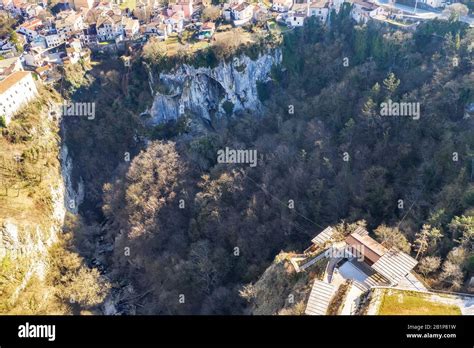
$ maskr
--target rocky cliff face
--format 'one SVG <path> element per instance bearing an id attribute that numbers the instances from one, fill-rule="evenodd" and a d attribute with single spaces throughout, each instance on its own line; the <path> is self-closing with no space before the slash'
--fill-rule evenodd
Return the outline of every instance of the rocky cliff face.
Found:
<path id="1" fill-rule="evenodd" d="M 18 280 L 18 284 L 9 299 L 10 303 L 14 304 L 19 295 L 25 288 L 32 277 L 36 276 L 40 281 L 44 281 L 48 270 L 48 248 L 57 241 L 58 232 L 63 222 L 52 223 L 48 229 L 38 225 L 23 224 L 7 219 L 0 226 L 0 261 L 7 257 L 14 263 L 22 264 L 22 267 L 18 269 L 20 278 L 15 278 Z"/>
<path id="2" fill-rule="evenodd" d="M 82 202 L 84 198 L 84 187 L 82 179 L 75 185 L 72 177 L 73 167 L 73 161 L 69 154 L 67 146 L 63 138 L 63 142 L 61 146 L 60 156 L 61 160 L 61 173 L 63 178 L 65 190 L 64 197 L 64 205 L 68 211 L 74 214 L 78 214 L 79 210 L 79 206 Z"/>
<path id="3" fill-rule="evenodd" d="M 229 62 L 221 62 L 216 68 L 195 67 L 188 65 L 182 65 L 168 73 L 162 73 L 158 76 L 149 76 L 149 82 L 155 97 L 150 111 L 151 117 L 151 123 L 155 125 L 167 120 L 175 119 L 181 114 L 190 113 L 211 121 L 212 114 L 218 117 L 229 113 L 230 108 L 232 113 L 247 109 L 258 111 L 262 106 L 257 94 L 257 81 L 266 82 L 269 78 L 272 66 L 281 62 L 282 57 L 281 50 L 277 49 L 261 55 L 255 61 L 244 55 L 235 58 Z"/>

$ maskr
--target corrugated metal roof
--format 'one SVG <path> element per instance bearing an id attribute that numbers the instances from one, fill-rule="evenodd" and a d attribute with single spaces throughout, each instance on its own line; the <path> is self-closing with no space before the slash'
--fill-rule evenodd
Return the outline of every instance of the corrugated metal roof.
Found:
<path id="1" fill-rule="evenodd" d="M 416 265 L 419 262 L 413 258 L 405 253 L 398 250 L 393 248 L 380 257 L 380 259 L 372 265 L 372 268 L 389 280 L 393 284 L 397 284 L 400 279 L 408 274 Z"/>
<path id="2" fill-rule="evenodd" d="M 354 230 L 353 234 L 357 234 L 362 236 L 367 235 L 370 233 L 363 227 L 360 226 L 358 227 Z"/>
<path id="3" fill-rule="evenodd" d="M 335 231 L 334 230 L 332 227 L 329 226 L 312 239 L 312 243 L 315 244 L 323 245 L 323 244 L 331 239 Z"/>
<path id="4" fill-rule="evenodd" d="M 317 280 L 315 280 L 306 306 L 305 314 L 310 315 L 326 315 L 327 310 L 331 299 L 334 294 L 335 290 L 333 285 Z"/>

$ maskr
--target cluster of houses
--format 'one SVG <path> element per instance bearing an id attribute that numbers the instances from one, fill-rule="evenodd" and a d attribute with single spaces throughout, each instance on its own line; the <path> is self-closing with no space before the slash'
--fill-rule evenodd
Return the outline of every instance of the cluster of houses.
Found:
<path id="1" fill-rule="evenodd" d="M 386 18 L 388 12 L 387 7 L 378 5 L 374 1 L 368 0 L 310 0 L 301 2 L 290 0 L 273 0 L 272 10 L 279 13 L 277 20 L 281 23 L 288 25 L 290 27 L 299 27 L 304 25 L 304 22 L 307 17 L 316 17 L 323 23 L 327 22 L 331 11 L 334 10 L 337 14 L 344 2 L 352 4 L 351 16 L 357 23 L 365 23 L 372 19 L 376 20 L 380 18 Z"/>
<path id="2" fill-rule="evenodd" d="M 49 5 L 47 0 L 38 0 L 34 3 L 27 0 L 0 0 L 0 8 L 21 23 L 16 29 L 15 41 L 8 37 L 0 38 L 0 55 L 5 58 L 17 55 L 18 47 L 25 48 L 24 59 L 28 66 L 41 67 L 49 64 L 74 63 L 87 56 L 87 48 L 98 48 L 101 44 L 143 39 L 153 36 L 165 40 L 173 33 L 181 34 L 185 29 L 191 27 L 199 29 L 197 37 L 201 39 L 211 39 L 219 23 L 226 21 L 236 26 L 241 26 L 246 24 L 274 18 L 281 23 L 293 27 L 302 26 L 307 17 L 317 17 L 322 23 L 326 22 L 332 9 L 338 12 L 344 2 L 352 3 L 352 16 L 356 22 L 366 22 L 370 19 L 385 19 L 390 11 L 386 5 L 381 5 L 374 0 L 274 0 L 270 3 L 261 1 L 251 3 L 246 0 L 228 0 L 217 7 L 222 16 L 216 21 L 201 22 L 203 10 L 211 5 L 210 0 L 171 0 L 165 5 L 161 0 L 137 0 L 133 9 L 126 8 L 122 0 L 61 0 L 53 6 Z M 444 3 L 440 0 L 423 0 L 428 4 L 437 6 Z"/>
<path id="3" fill-rule="evenodd" d="M 211 40 L 218 25 L 227 21 L 235 26 L 240 26 L 262 20 L 266 20 L 282 13 L 290 13 L 289 25 L 299 25 L 303 22 L 293 23 L 291 18 L 305 18 L 299 12 L 291 13 L 290 8 L 307 7 L 306 15 L 317 16 L 323 21 L 327 19 L 329 7 L 337 6 L 344 0 L 318 0 L 301 4 L 293 4 L 293 0 L 274 0 L 270 7 L 261 3 L 250 3 L 243 0 L 230 0 L 217 7 L 220 12 L 220 18 L 213 21 L 201 21 L 202 14 L 206 7 L 211 6 L 210 0 L 171 0 L 165 5 L 160 0 L 137 0 L 133 9 L 126 8 L 122 0 L 103 1 L 97 0 L 61 0 L 53 5 L 46 0 L 0 0 L 0 11 L 15 20 L 17 24 L 13 32 L 0 38 L 0 55 L 4 60 L 5 69 L 11 69 L 7 64 L 12 59 L 27 70 L 34 71 L 44 81 L 53 82 L 59 78 L 56 67 L 69 64 L 75 64 L 82 60 L 89 60 L 90 50 L 100 50 L 107 45 L 130 41 L 137 42 L 145 42 L 150 36 L 165 40 L 174 33 L 178 35 L 191 26 L 198 29 L 196 37 L 202 40 Z"/>
<path id="4" fill-rule="evenodd" d="M 351 15 L 355 21 L 364 23 L 371 19 L 377 19 L 377 16 L 388 14 L 385 7 L 377 5 L 371 0 L 272 0 L 271 7 L 268 8 L 261 3 L 257 4 L 251 4 L 242 0 L 237 0 L 223 5 L 223 14 L 225 19 L 232 22 L 235 26 L 243 25 L 252 21 L 257 21 L 274 17 L 279 22 L 290 27 L 298 27 L 303 26 L 307 17 L 317 17 L 322 23 L 326 23 L 332 10 L 338 13 L 344 1 L 353 5 Z"/>
<path id="5" fill-rule="evenodd" d="M 28 60 L 36 66 L 42 66 L 38 61 L 39 52 L 49 54 L 52 49 L 62 45 L 71 46 L 69 52 L 62 50 L 68 57 L 68 61 L 73 63 L 83 56 L 84 52 L 77 52 L 78 44 L 70 45 L 72 40 L 78 40 L 81 48 L 94 47 L 104 42 L 118 42 L 154 36 L 165 40 L 172 33 L 181 34 L 190 24 L 202 30 L 198 36 L 202 39 L 209 39 L 213 35 L 217 23 L 213 22 L 200 23 L 204 7 L 211 6 L 210 0 L 170 0 L 166 6 L 160 0 L 137 0 L 134 9 L 124 8 L 123 0 L 102 1 L 98 0 L 62 0 L 51 7 L 46 0 L 38 0 L 34 3 L 24 0 L 0 0 L 0 9 L 7 12 L 21 23 L 17 29 L 17 42 L 13 43 L 6 38 L 0 38 L 0 55 L 6 56 L 17 48 L 27 46 L 28 50 L 33 49 Z M 345 1 L 353 4 L 352 17 L 358 22 L 366 22 L 371 18 L 375 19 L 387 13 L 387 6 L 378 5 L 375 0 L 272 0 L 271 4 L 260 1 L 251 3 L 244 0 L 229 0 L 218 6 L 223 19 L 237 26 L 274 17 L 290 27 L 302 26 L 306 17 L 313 16 L 318 18 L 323 22 L 327 21 L 331 10 L 338 11 Z M 55 63 L 65 55 L 49 58 Z M 425 0 L 431 3 L 438 0 Z"/>
<path id="6" fill-rule="evenodd" d="M 327 23 L 331 10 L 338 12 L 345 1 L 352 4 L 351 14 L 353 19 L 362 24 L 371 19 L 382 20 L 393 14 L 393 9 L 374 0 L 268 0 L 253 2 L 246 0 L 228 0 L 216 6 L 211 6 L 211 0 L 170 0 L 166 2 L 159 0 L 135 0 L 133 8 L 128 8 L 127 0 L 61 0 L 52 4 L 47 0 L 0 0 L 0 14 L 14 19 L 17 24 L 14 30 L 0 39 L 0 116 L 10 117 L 24 101 L 29 99 L 37 90 L 31 86 L 31 76 L 22 70 L 34 71 L 39 78 L 47 83 L 56 81 L 60 76 L 56 68 L 62 65 L 75 64 L 82 60 L 88 61 L 91 51 L 102 51 L 106 48 L 129 42 L 142 45 L 150 36 L 166 41 L 170 35 L 181 36 L 185 30 L 190 29 L 198 40 L 212 40 L 215 31 L 223 30 L 231 24 L 237 26 L 258 23 L 267 23 L 271 18 L 291 28 L 302 26 L 308 17 L 316 17 L 323 23 Z M 439 6 L 445 3 L 441 0 L 419 0 L 429 6 Z M 219 16 L 202 16 L 209 6 Z M 22 94 L 22 98 L 11 99 L 17 94 Z M 28 90 L 20 93 L 22 87 Z"/>

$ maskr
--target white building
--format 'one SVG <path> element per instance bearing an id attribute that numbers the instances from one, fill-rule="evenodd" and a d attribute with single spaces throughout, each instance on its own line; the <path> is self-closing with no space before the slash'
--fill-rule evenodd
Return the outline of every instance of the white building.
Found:
<path id="1" fill-rule="evenodd" d="M 423 0 L 419 1 L 422 2 L 432 7 L 436 8 L 441 7 L 445 5 L 445 1 L 443 0 Z"/>
<path id="2" fill-rule="evenodd" d="M 21 24 L 19 29 L 18 30 L 19 33 L 23 34 L 27 37 L 29 41 L 33 40 L 39 35 L 37 31 L 38 27 L 42 26 L 42 21 L 38 19 L 33 19 L 33 20 L 25 22 Z"/>
<path id="3" fill-rule="evenodd" d="M 317 18 L 322 22 L 325 23 L 327 20 L 329 13 L 329 2 L 326 0 L 318 0 L 314 1 L 308 5 L 308 11 L 307 15 L 309 16 L 313 16 Z"/>
<path id="4" fill-rule="evenodd" d="M 287 19 L 286 17 L 286 21 L 287 25 L 294 27 L 300 27 L 304 25 L 304 21 L 306 17 L 306 14 L 300 13 L 289 13 Z"/>
<path id="5" fill-rule="evenodd" d="M 5 57 L 6 56 L 9 54 L 12 54 L 17 51 L 16 50 L 15 46 L 12 42 L 7 39 L 1 40 L 0 38 L 0 54 Z"/>
<path id="6" fill-rule="evenodd" d="M 119 39 L 123 38 L 123 17 L 117 15 L 109 16 L 103 13 L 100 16 L 96 24 L 97 36 L 100 41 L 110 41 L 119 38 Z"/>
<path id="7" fill-rule="evenodd" d="M 40 35 L 36 37 L 30 42 L 30 47 L 33 48 L 35 48 L 46 49 L 47 47 L 46 41 L 44 37 Z"/>
<path id="8" fill-rule="evenodd" d="M 152 22 L 145 25 L 145 35 L 150 36 L 156 37 L 162 40 L 166 40 L 168 36 L 168 29 L 166 24 L 162 21 L 158 22 Z"/>
<path id="9" fill-rule="evenodd" d="M 234 25 L 239 26 L 245 24 L 251 20 L 253 16 L 253 6 L 246 2 L 242 2 L 242 3 L 235 5 L 230 8 L 231 19 L 233 20 Z"/>
<path id="10" fill-rule="evenodd" d="M 335 13 L 339 13 L 339 11 L 342 5 L 345 1 L 346 0 L 331 0 L 329 6 L 331 10 L 333 9 L 337 12 Z"/>
<path id="11" fill-rule="evenodd" d="M 168 34 L 173 32 L 180 33 L 183 31 L 184 26 L 184 22 L 185 16 L 183 11 L 179 10 L 175 12 L 172 10 L 168 8 L 165 12 L 164 16 L 163 17 L 163 22 L 165 23 L 167 32 Z"/>
<path id="12" fill-rule="evenodd" d="M 352 10 L 351 15 L 354 20 L 359 23 L 366 23 L 370 19 L 378 15 L 384 15 L 385 13 L 384 9 L 372 3 L 366 1 L 360 0 L 352 0 L 353 6 Z"/>
<path id="13" fill-rule="evenodd" d="M 73 11 L 65 11 L 60 14 L 59 18 L 55 22 L 57 33 L 60 35 L 64 35 L 68 36 L 76 32 L 80 31 L 84 28 L 84 24 L 83 19 L 81 14 Z"/>
<path id="14" fill-rule="evenodd" d="M 83 48 L 80 39 L 70 39 L 68 43 L 67 42 L 66 52 L 67 56 L 63 58 L 63 63 L 68 64 L 66 63 L 75 64 L 80 61 L 79 60 L 87 55 L 87 53 Z"/>
<path id="15" fill-rule="evenodd" d="M 0 115 L 5 116 L 7 126 L 13 115 L 23 106 L 33 99 L 34 99 L 37 94 L 36 86 L 31 73 L 26 71 L 18 71 L 11 74 L 6 78 L 0 82 Z"/>
<path id="16" fill-rule="evenodd" d="M 47 35 L 44 37 L 46 41 L 46 44 L 48 48 L 55 47 L 60 45 L 66 41 L 66 35 L 64 34 L 50 34 L 52 35 Z"/>
<path id="17" fill-rule="evenodd" d="M 40 48 L 31 48 L 28 52 L 23 55 L 24 62 L 26 66 L 37 67 L 44 65 L 45 61 L 45 59 L 44 50 Z"/>
<path id="18" fill-rule="evenodd" d="M 126 38 L 133 38 L 139 31 L 140 26 L 138 20 L 127 17 L 126 16 L 123 20 L 123 32 Z"/>
<path id="19" fill-rule="evenodd" d="M 293 5 L 293 0 L 273 0 L 272 5 L 272 10 L 280 13 L 287 12 L 290 10 Z"/>

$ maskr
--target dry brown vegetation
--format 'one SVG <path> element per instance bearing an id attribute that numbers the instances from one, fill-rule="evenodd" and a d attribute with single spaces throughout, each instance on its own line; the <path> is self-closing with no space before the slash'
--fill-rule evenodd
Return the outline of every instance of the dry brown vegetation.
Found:
<path id="1" fill-rule="evenodd" d="M 54 90 L 41 86 L 38 98 L 17 113 L 7 128 L 3 128 L 0 138 L 0 229 L 6 220 L 18 227 L 20 242 L 24 248 L 26 242 L 31 250 L 26 254 L 19 250 L 14 250 L 15 255 L 8 254 L 0 260 L 0 314 L 62 314 L 77 313 L 82 309 L 91 309 L 103 300 L 108 290 L 108 284 L 103 281 L 97 270 L 87 267 L 84 260 L 73 248 L 70 234 L 59 235 L 59 241 L 50 247 L 48 256 L 42 249 L 36 250 L 45 240 L 52 238 L 51 231 L 61 229 L 60 223 L 53 213 L 53 201 L 61 198 L 52 196 L 55 190 L 61 190 L 62 182 L 59 159 L 59 129 L 57 119 L 50 113 L 52 103 L 60 103 L 62 99 Z M 46 279 L 40 279 L 36 271 L 30 278 L 29 274 L 39 264 L 44 265 Z M 61 199 L 57 204 L 64 204 Z"/>
<path id="2" fill-rule="evenodd" d="M 52 207 L 51 203 L 51 187 L 57 187 L 59 175 L 58 125 L 49 115 L 49 103 L 59 102 L 60 98 L 58 94 L 50 89 L 42 88 L 38 98 L 20 111 L 12 120 L 7 128 L 1 129 L 0 142 L 0 218 L 8 218 L 19 221 L 32 221 L 39 223 L 49 221 Z"/>
<path id="3" fill-rule="evenodd" d="M 321 278 L 327 263 L 326 258 L 319 261 L 304 272 L 297 273 L 288 259 L 295 254 L 287 253 L 281 253 L 276 256 L 275 260 L 265 271 L 256 283 L 245 285 L 240 292 L 241 297 L 247 300 L 250 305 L 250 313 L 257 315 L 288 315 L 303 314 L 310 291 L 314 280 Z"/>

